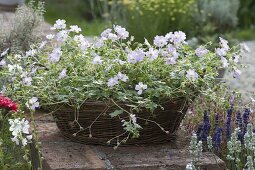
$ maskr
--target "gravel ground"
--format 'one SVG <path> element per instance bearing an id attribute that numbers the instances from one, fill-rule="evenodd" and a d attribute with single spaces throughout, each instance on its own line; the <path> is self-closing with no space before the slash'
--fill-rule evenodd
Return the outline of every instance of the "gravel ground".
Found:
<path id="1" fill-rule="evenodd" d="M 241 69 L 242 73 L 240 79 L 233 79 L 231 73 L 227 73 L 224 78 L 226 78 L 227 82 L 227 84 L 229 84 L 232 89 L 237 89 L 243 94 L 246 99 L 251 97 L 252 95 L 253 97 L 255 96 L 249 93 L 254 92 L 255 92 L 255 41 L 248 41 L 250 42 L 245 42 L 248 47 L 250 48 L 251 52 L 247 54 L 244 54 L 243 58 L 240 60 L 242 64 L 246 65 L 247 67 Z"/>

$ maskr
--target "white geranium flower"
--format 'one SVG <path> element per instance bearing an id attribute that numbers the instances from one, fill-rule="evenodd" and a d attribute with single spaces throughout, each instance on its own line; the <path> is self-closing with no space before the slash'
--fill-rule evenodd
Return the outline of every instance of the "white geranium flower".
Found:
<path id="1" fill-rule="evenodd" d="M 49 54 L 48 61 L 54 63 L 58 62 L 59 61 L 62 54 L 61 48 L 56 48 L 51 52 L 53 53 Z"/>
<path id="2" fill-rule="evenodd" d="M 114 86 L 118 84 L 118 78 L 116 77 L 112 78 L 110 78 L 107 83 L 107 86 L 112 88 Z"/>
<path id="3" fill-rule="evenodd" d="M 135 90 L 139 91 L 137 92 L 139 96 L 140 95 L 141 95 L 144 89 L 145 91 L 147 89 L 147 85 L 142 83 L 143 82 L 139 82 L 135 87 Z"/>
<path id="4" fill-rule="evenodd" d="M 128 78 L 129 77 L 125 74 L 120 73 L 122 72 L 118 72 L 117 77 L 118 79 L 124 82 L 127 82 Z"/>
<path id="5" fill-rule="evenodd" d="M 167 45 L 167 38 L 166 38 L 163 36 L 156 36 L 154 39 L 154 45 L 158 47 L 162 47 L 166 45 Z"/>
<path id="6" fill-rule="evenodd" d="M 102 64 L 103 60 L 102 61 L 101 56 L 97 55 L 93 58 L 92 64 Z"/>
<path id="7" fill-rule="evenodd" d="M 49 34 L 47 36 L 46 34 L 46 38 L 49 40 L 51 40 L 56 36 L 53 34 Z"/>
<path id="8" fill-rule="evenodd" d="M 53 30 L 60 29 L 65 29 L 66 27 L 66 21 L 64 20 L 59 19 L 57 20 L 56 21 L 56 22 L 51 29 Z"/>
<path id="9" fill-rule="evenodd" d="M 28 57 L 31 56 L 31 57 L 35 56 L 37 52 L 36 49 L 30 49 L 30 50 L 26 52 L 26 56 Z"/>
<path id="10" fill-rule="evenodd" d="M 151 48 L 150 47 L 148 52 L 146 52 L 146 57 L 148 57 L 151 61 L 155 60 L 158 56 L 159 55 L 159 51 L 155 49 Z"/>
<path id="11" fill-rule="evenodd" d="M 218 56 L 223 57 L 227 55 L 226 50 L 222 48 L 216 48 L 215 51 Z"/>
<path id="12" fill-rule="evenodd" d="M 225 57 L 221 57 L 221 60 L 223 68 L 227 68 L 229 66 L 229 62 L 228 61 Z"/>
<path id="13" fill-rule="evenodd" d="M 77 33 L 81 32 L 81 27 L 80 29 L 77 25 L 73 25 L 69 27 L 71 28 L 70 31 L 73 32 Z"/>
<path id="14" fill-rule="evenodd" d="M 127 32 L 126 29 L 120 26 L 116 25 L 115 27 L 114 25 L 114 29 L 117 34 L 119 37 L 119 38 L 124 39 L 128 38 L 129 34 L 128 30 Z"/>
<path id="15" fill-rule="evenodd" d="M 101 33 L 101 36 L 103 40 L 107 40 L 109 36 L 109 35 L 112 31 L 113 30 L 109 28 L 105 30 Z"/>
<path id="16" fill-rule="evenodd" d="M 68 32 L 66 30 L 63 30 L 59 31 L 56 35 L 56 40 L 59 42 L 65 42 L 68 37 Z"/>
<path id="17" fill-rule="evenodd" d="M 31 100 L 30 98 L 28 102 L 26 102 L 26 106 L 32 110 L 34 110 L 39 107 L 39 105 L 38 98 L 34 97 L 31 98 Z"/>
<path id="18" fill-rule="evenodd" d="M 219 36 L 220 42 L 220 44 L 222 48 L 226 51 L 227 51 L 231 48 L 228 46 L 228 41 L 220 37 Z"/>
<path id="19" fill-rule="evenodd" d="M 1 59 L 3 60 L 0 60 L 0 67 L 2 67 L 6 65 L 6 63 L 5 59 Z"/>
<path id="20" fill-rule="evenodd" d="M 59 75 L 59 79 L 62 79 L 66 77 L 67 75 L 66 74 L 67 70 L 65 69 L 63 69 L 60 73 Z"/>
<path id="21" fill-rule="evenodd" d="M 30 77 L 24 77 L 22 80 L 23 84 L 27 86 L 31 86 L 32 84 L 32 78 Z"/>
<path id="22" fill-rule="evenodd" d="M 189 69 L 187 72 L 186 77 L 191 80 L 193 81 L 198 78 L 198 74 L 194 71 L 196 70 Z"/>

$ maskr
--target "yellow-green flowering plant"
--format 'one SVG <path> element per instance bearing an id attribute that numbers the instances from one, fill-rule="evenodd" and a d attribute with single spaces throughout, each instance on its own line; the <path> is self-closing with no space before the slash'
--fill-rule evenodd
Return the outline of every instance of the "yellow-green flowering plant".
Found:
<path id="1" fill-rule="evenodd" d="M 13 96 L 18 100 L 22 100 L 24 104 L 33 109 L 40 106 L 46 106 L 58 104 L 67 104 L 77 109 L 86 101 L 109 101 L 127 103 L 130 108 L 139 112 L 142 107 L 150 110 L 152 114 L 155 109 L 160 107 L 162 102 L 169 100 L 173 101 L 180 98 L 190 101 L 200 93 L 209 95 L 215 82 L 219 69 L 227 68 L 232 72 L 234 77 L 238 78 L 241 73 L 239 69 L 238 60 L 240 56 L 240 48 L 236 47 L 230 48 L 227 41 L 221 38 L 219 47 L 212 51 L 207 50 L 208 44 L 193 50 L 186 42 L 186 34 L 180 31 L 172 32 L 165 35 L 156 36 L 152 45 L 145 39 L 145 43 L 139 43 L 135 42 L 134 37 L 130 36 L 126 29 L 116 25 L 106 30 L 92 42 L 78 32 L 82 30 L 77 26 L 71 26 L 68 29 L 64 20 L 57 20 L 52 28 L 57 32 L 46 36 L 47 40 L 37 45 L 32 46 L 30 50 L 23 55 L 17 55 L 5 57 L 6 64 L 2 66 L 0 74 L 3 79 L 5 76 L 5 84 L 6 94 Z M 124 128 L 132 134 L 139 134 L 140 127 L 135 120 L 138 116 L 129 112 L 129 117 L 130 121 L 123 123 Z M 124 112 L 116 112 L 112 117 L 118 116 Z M 133 128 L 126 128 L 131 124 Z"/>

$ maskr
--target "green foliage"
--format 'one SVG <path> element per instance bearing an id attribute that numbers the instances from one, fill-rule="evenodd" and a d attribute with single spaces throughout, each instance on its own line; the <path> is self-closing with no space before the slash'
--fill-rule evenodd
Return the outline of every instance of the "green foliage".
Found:
<path id="1" fill-rule="evenodd" d="M 154 36 L 159 35 L 163 35 L 171 31 L 175 31 L 179 30 L 183 31 L 189 35 L 193 32 L 190 28 L 194 26 L 192 20 L 192 14 L 196 9 L 195 0 L 141 0 L 137 1 L 127 0 L 104 0 L 102 1 L 98 0 L 94 1 L 94 6 L 99 5 L 102 12 L 102 15 L 113 23 L 115 24 L 117 23 L 127 28 L 130 33 L 135 36 L 137 42 L 143 42 L 145 37 L 151 42 Z"/>
<path id="2" fill-rule="evenodd" d="M 83 32 L 83 33 L 87 35 L 97 35 L 104 30 L 106 26 L 106 22 L 99 18 L 95 18 L 93 14 L 90 9 L 90 4 L 89 0 L 46 0 L 45 3 L 45 8 L 47 12 L 45 14 L 45 20 L 51 24 L 54 24 L 55 21 L 60 18 L 64 19 L 71 25 L 79 25 L 83 30 L 87 30 Z M 96 11 L 94 15 L 98 15 Z"/>
<path id="3" fill-rule="evenodd" d="M 240 7 L 238 12 L 239 22 L 239 26 L 242 28 L 249 28 L 254 25 L 255 25 L 255 1 L 253 0 L 240 0 Z"/>
<path id="4" fill-rule="evenodd" d="M 198 0 L 198 12 L 196 16 L 195 14 L 195 22 L 201 26 L 205 25 L 205 27 L 201 27 L 205 29 L 205 31 L 210 33 L 211 31 L 216 32 L 223 33 L 231 29 L 236 27 L 238 23 L 238 19 L 237 14 L 239 7 L 239 0 Z M 207 24 L 210 24 L 211 30 L 207 28 Z"/>
<path id="5" fill-rule="evenodd" d="M 43 19 L 44 7 L 44 3 L 40 2 L 36 5 L 35 6 L 34 1 L 30 1 L 28 5 L 29 6 L 22 6 L 17 8 L 14 18 L 8 23 L 3 19 L 5 18 L 1 18 L 1 23 L 6 23 L 6 25 L 0 27 L 0 51 L 2 51 L 8 48 L 9 48 L 11 53 L 21 53 L 27 51 L 30 47 L 30 45 L 38 40 L 38 38 L 35 34 L 34 31 L 35 29 Z"/>

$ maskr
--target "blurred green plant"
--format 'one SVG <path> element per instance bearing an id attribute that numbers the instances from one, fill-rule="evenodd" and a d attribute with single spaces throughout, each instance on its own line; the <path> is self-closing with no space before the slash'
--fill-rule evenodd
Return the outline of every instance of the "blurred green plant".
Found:
<path id="1" fill-rule="evenodd" d="M 65 19 L 69 25 L 78 25 L 84 30 L 83 34 L 90 35 L 97 35 L 103 31 L 106 27 L 106 22 L 102 20 L 97 11 L 99 9 L 94 9 L 93 13 L 91 10 L 90 1 L 88 0 L 71 0 L 73 1 L 67 0 L 45 0 L 45 6 L 46 12 L 44 16 L 45 16 L 45 20 L 51 24 L 54 24 L 57 19 Z"/>
<path id="2" fill-rule="evenodd" d="M 36 28 L 43 19 L 44 7 L 44 3 L 40 2 L 37 4 L 32 0 L 28 3 L 27 7 L 26 5 L 17 8 L 14 18 L 9 22 L 8 21 L 7 23 L 5 18 L 0 18 L 0 23 L 5 23 L 4 25 L 0 27 L 0 51 L 2 51 L 8 48 L 10 53 L 21 53 L 28 50 L 29 49 L 31 44 L 37 41 L 39 37 L 34 33 L 35 28 Z"/>
<path id="3" fill-rule="evenodd" d="M 199 28 L 203 27 L 203 32 L 208 33 L 215 33 L 216 31 L 219 33 L 223 33 L 228 31 L 236 27 L 238 23 L 238 19 L 237 15 L 239 7 L 239 0 L 198 0 L 197 3 L 198 8 L 198 12 L 194 15 L 194 19 L 197 24 Z"/>
<path id="4" fill-rule="evenodd" d="M 239 0 L 197 0 L 197 11 L 193 16 L 193 21 L 195 22 L 195 26 L 193 29 L 194 33 L 194 37 L 196 37 L 196 41 L 193 42 L 193 46 L 199 46 L 199 44 L 202 44 L 206 42 L 212 42 L 212 48 L 216 47 L 218 37 L 223 37 L 229 40 L 230 44 L 232 45 L 237 44 L 237 40 L 228 34 L 230 32 L 236 29 L 238 22 L 238 17 L 237 17 L 239 6 Z"/>
<path id="5" fill-rule="evenodd" d="M 162 35 L 167 33 L 170 31 L 182 30 L 189 35 L 192 33 L 191 27 L 193 27 L 192 16 L 196 9 L 195 0 L 139 0 L 135 1 L 127 0 L 90 0 L 92 6 L 99 8 L 101 12 L 103 17 L 109 20 L 113 23 L 117 23 L 126 27 L 130 34 L 136 37 L 136 41 L 144 42 L 144 36 L 151 42 L 156 35 Z"/>
<path id="6" fill-rule="evenodd" d="M 238 12 L 239 22 L 239 26 L 242 28 L 249 28 L 253 25 L 255 25 L 255 1 L 253 0 L 240 0 L 240 7 Z"/>

